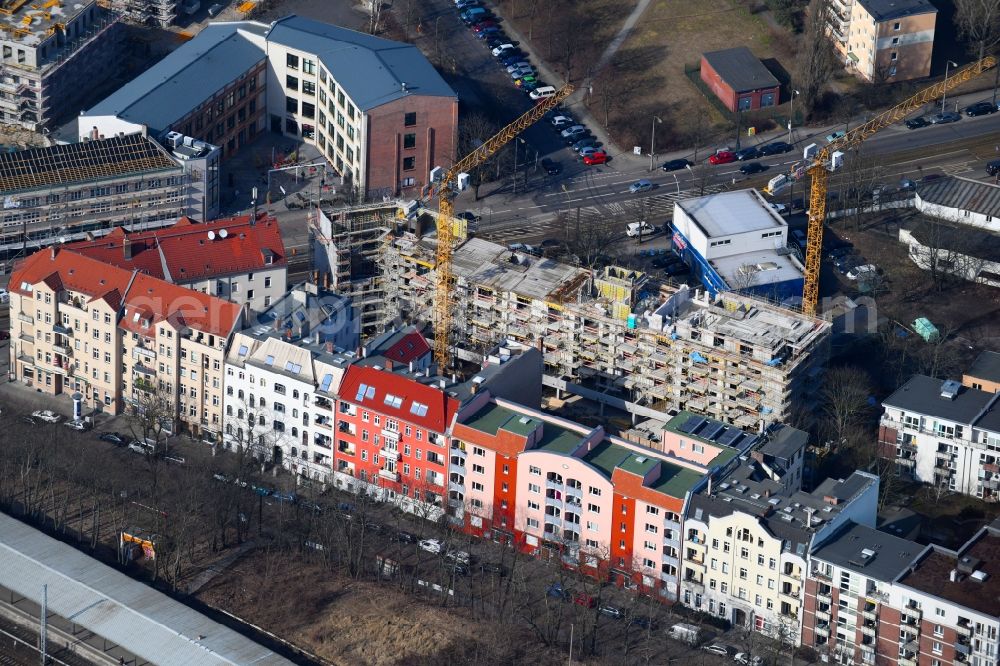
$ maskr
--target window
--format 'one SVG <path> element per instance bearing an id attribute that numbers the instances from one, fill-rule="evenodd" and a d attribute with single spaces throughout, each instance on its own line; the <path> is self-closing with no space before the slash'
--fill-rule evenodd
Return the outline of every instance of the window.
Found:
<path id="1" fill-rule="evenodd" d="M 658 534 L 658 527 L 652 524 L 645 524 L 645 531 L 648 533 L 654 534 Z"/>
<path id="2" fill-rule="evenodd" d="M 942 646 L 941 642 L 935 641 L 934 640 L 932 647 L 932 652 L 939 655 L 942 654 Z"/>
<path id="3" fill-rule="evenodd" d="M 403 167 L 402 167 L 404 171 L 411 171 L 415 169 L 415 157 L 404 157 L 403 160 Z M 350 156 L 347 161 L 351 161 Z M 350 149 L 347 150 L 350 151 Z"/>
<path id="4" fill-rule="evenodd" d="M 601 491 L 598 487 L 589 486 L 589 487 L 588 491 L 590 495 L 597 496 L 599 497 L 601 495 Z"/>
<path id="5" fill-rule="evenodd" d="M 307 59 L 302 59 L 302 71 L 307 74 L 316 74 L 315 62 L 311 60 Z"/>
<path id="6" fill-rule="evenodd" d="M 291 54 L 287 54 L 286 59 L 286 67 L 290 69 L 299 69 L 299 56 Z"/>
<path id="7" fill-rule="evenodd" d="M 309 96 L 315 95 L 316 90 L 313 82 L 303 80 L 302 83 L 302 93 Z"/>
<path id="8" fill-rule="evenodd" d="M 899 22 L 895 22 L 893 26 L 893 30 L 896 31 L 900 30 L 901 28 L 901 23 Z"/>
<path id="9" fill-rule="evenodd" d="M 286 75 L 286 89 L 293 91 L 298 91 L 299 87 L 299 79 L 290 75 Z"/>
<path id="10" fill-rule="evenodd" d="M 530 483 L 529 482 L 528 487 L 529 492 L 538 493 L 540 493 L 540 486 L 536 484 L 532 484 Z"/>
<path id="11" fill-rule="evenodd" d="M 538 528 L 539 524 L 539 520 L 532 518 L 528 518 L 527 523 L 528 527 Z"/>
<path id="12" fill-rule="evenodd" d="M 592 503 L 588 503 L 587 509 L 591 512 L 596 513 L 600 513 L 600 507 L 597 505 Z"/>
<path id="13" fill-rule="evenodd" d="M 533 510 L 537 510 L 541 507 L 538 503 L 531 500 L 528 500 L 527 504 L 528 508 Z"/>
<path id="14" fill-rule="evenodd" d="M 286 97 L 286 111 L 293 114 L 298 112 L 298 101 L 294 98 L 290 97 Z"/>
<path id="15" fill-rule="evenodd" d="M 473 463 L 472 468 L 474 473 L 483 474 L 485 474 L 485 469 L 482 465 L 474 464 Z"/>
<path id="16" fill-rule="evenodd" d="M 415 148 L 416 142 L 416 134 L 412 133 L 404 134 L 403 141 L 403 149 L 411 149 Z"/>
<path id="17" fill-rule="evenodd" d="M 891 52 L 890 59 L 892 61 L 896 61 L 898 58 L 898 53 L 896 52 Z"/>
<path id="18" fill-rule="evenodd" d="M 417 122 L 415 112 L 408 112 L 404 114 L 404 126 L 409 127 L 415 126 Z"/>
<path id="19" fill-rule="evenodd" d="M 541 474 L 541 469 L 535 466 L 529 466 L 529 473 L 533 475 L 537 475 L 540 476 Z"/>

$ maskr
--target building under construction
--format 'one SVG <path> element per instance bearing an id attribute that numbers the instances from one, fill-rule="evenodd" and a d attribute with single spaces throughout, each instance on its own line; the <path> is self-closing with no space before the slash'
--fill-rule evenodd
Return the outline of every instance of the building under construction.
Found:
<path id="1" fill-rule="evenodd" d="M 177 5 L 180 0 L 107 0 L 106 4 L 113 10 L 119 13 L 123 19 L 131 23 L 156 27 L 167 28 L 175 22 L 177 17 Z"/>
<path id="2" fill-rule="evenodd" d="M 124 36 L 118 13 L 108 9 L 96 0 L 0 0 L 0 124 L 35 131 L 52 128 L 60 118 L 77 114 L 90 91 L 117 73 L 117 65 L 122 62 Z"/>
<path id="3" fill-rule="evenodd" d="M 546 385 L 627 409 L 634 414 L 652 417 L 685 408 L 747 429 L 767 422 L 788 420 L 794 407 L 808 411 L 829 353 L 829 323 L 747 297 L 726 293 L 714 297 L 700 289 L 659 285 L 642 272 L 613 267 L 596 272 L 525 254 L 474 237 L 455 249 L 452 270 L 454 281 L 453 337 L 456 357 L 468 357 L 500 340 L 539 348 L 544 354 Z M 384 292 L 395 300 L 384 305 L 408 321 L 428 321 L 432 319 L 435 278 L 433 241 L 403 235 L 382 253 Z"/>
<path id="4" fill-rule="evenodd" d="M 12 257 L 53 243 L 82 239 L 88 234 L 100 236 L 121 225 L 133 232 L 168 225 L 185 215 L 202 220 L 214 219 L 219 212 L 218 148 L 201 142 L 180 140 L 175 147 L 164 146 L 140 133 L 72 144 L 59 145 L 0 154 L 0 193 L 4 200 L 0 212 L 0 256 Z"/>

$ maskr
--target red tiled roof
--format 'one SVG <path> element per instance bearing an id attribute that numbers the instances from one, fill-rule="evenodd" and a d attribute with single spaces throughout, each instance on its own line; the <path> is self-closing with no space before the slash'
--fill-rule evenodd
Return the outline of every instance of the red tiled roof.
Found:
<path id="1" fill-rule="evenodd" d="M 352 365 L 348 368 L 340 387 L 341 399 L 378 413 L 398 419 L 438 433 L 444 432 L 451 421 L 459 405 L 458 401 L 436 388 L 386 370 L 379 370 L 373 367 Z M 373 396 L 359 398 L 361 385 L 374 388 Z M 386 403 L 387 393 L 402 399 L 398 408 Z M 413 411 L 414 402 L 427 407 L 425 414 L 421 416 Z"/>
<path id="2" fill-rule="evenodd" d="M 124 293 L 128 286 L 132 272 L 109 266 L 91 258 L 55 248 L 51 248 L 38 251 L 21 262 L 11 276 L 9 287 L 12 292 L 30 296 L 31 292 L 21 289 L 22 282 L 31 285 L 45 282 L 55 289 L 61 284 L 63 288 L 88 295 L 92 297 L 102 296 L 113 290 L 118 290 L 119 294 Z"/>
<path id="3" fill-rule="evenodd" d="M 242 309 L 240 305 L 203 293 L 172 284 L 138 272 L 124 300 L 124 314 L 120 326 L 128 330 L 150 335 L 152 330 L 141 325 L 144 319 L 153 325 L 168 318 L 179 327 L 187 326 L 195 330 L 219 336 L 227 336 L 233 329 Z M 137 322 L 135 314 L 139 315 Z"/>
<path id="4" fill-rule="evenodd" d="M 64 249 L 79 253 L 121 268 L 138 270 L 149 275 L 179 283 L 216 276 L 259 270 L 286 265 L 287 261 L 278 223 L 275 219 L 261 213 L 256 224 L 251 225 L 249 215 L 226 218 L 200 224 L 184 216 L 170 227 L 128 234 L 119 227 L 105 236 L 91 241 L 81 241 L 65 245 Z M 131 251 L 131 259 L 126 259 L 124 247 L 127 238 Z M 267 264 L 265 258 L 270 251 L 273 263 Z M 210 231 L 214 234 L 214 239 L 207 238 Z M 224 239 L 221 234 L 224 229 L 227 234 Z"/>
<path id="5" fill-rule="evenodd" d="M 383 355 L 394 362 L 408 363 L 423 356 L 431 351 L 429 345 L 424 337 L 418 331 L 414 331 L 407 334 L 388 349 Z"/>

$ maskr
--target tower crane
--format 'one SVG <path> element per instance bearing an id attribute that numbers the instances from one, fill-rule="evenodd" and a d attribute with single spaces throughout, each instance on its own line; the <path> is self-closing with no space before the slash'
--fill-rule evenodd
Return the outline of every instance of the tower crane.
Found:
<path id="1" fill-rule="evenodd" d="M 451 312 L 452 300 L 450 291 L 453 285 L 452 262 L 453 246 L 457 221 L 454 217 L 453 199 L 460 188 L 459 177 L 482 163 L 536 122 L 573 92 L 572 85 L 566 85 L 550 97 L 546 98 L 484 142 L 476 149 L 453 164 L 433 186 L 426 198 L 437 196 L 439 213 L 436 223 L 437 242 L 436 261 L 436 285 L 434 307 L 434 359 L 442 370 L 450 363 L 449 341 L 451 326 Z"/>
<path id="2" fill-rule="evenodd" d="M 944 93 L 996 66 L 998 60 L 991 55 L 956 72 L 943 81 L 922 90 L 911 97 L 852 130 L 837 140 L 821 148 L 812 157 L 807 157 L 808 163 L 804 168 L 811 178 L 809 209 L 802 308 L 804 313 L 815 316 L 818 302 L 819 275 L 822 246 L 823 224 L 825 217 L 829 172 L 839 166 L 836 162 L 841 158 L 844 150 L 859 146 L 862 142 L 882 129 L 903 119 L 925 104 L 936 100 Z M 795 170 L 803 168 L 801 164 Z"/>

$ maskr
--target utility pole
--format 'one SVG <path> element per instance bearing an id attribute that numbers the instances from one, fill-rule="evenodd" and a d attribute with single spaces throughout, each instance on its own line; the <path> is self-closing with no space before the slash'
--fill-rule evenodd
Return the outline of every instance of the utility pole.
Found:
<path id="1" fill-rule="evenodd" d="M 651 173 L 654 169 L 655 149 L 655 131 L 657 123 L 662 123 L 662 120 L 658 117 L 654 115 L 653 117 L 651 134 L 650 155 L 650 165 L 649 170 Z"/>
<path id="2" fill-rule="evenodd" d="M 40 615 L 40 656 L 42 666 L 45 666 L 47 662 L 47 584 L 43 584 L 43 597 Z"/>
<path id="3" fill-rule="evenodd" d="M 949 60 L 946 64 L 946 70 L 944 80 L 944 88 L 942 92 L 942 97 L 941 110 L 942 114 L 945 113 L 946 87 L 948 75 L 949 67 L 952 66 L 958 67 L 957 63 Z"/>
<path id="4" fill-rule="evenodd" d="M 800 94 L 798 90 L 791 90 L 792 94 L 790 100 L 790 114 L 788 124 L 788 142 L 790 145 L 793 144 L 792 135 L 792 130 L 794 118 L 794 100 L 796 96 Z"/>

